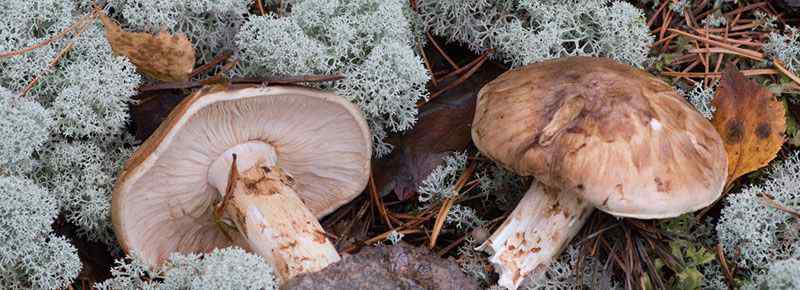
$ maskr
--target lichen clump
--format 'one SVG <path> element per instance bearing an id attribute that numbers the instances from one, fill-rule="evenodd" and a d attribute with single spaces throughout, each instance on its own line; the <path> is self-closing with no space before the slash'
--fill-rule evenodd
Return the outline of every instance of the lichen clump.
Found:
<path id="1" fill-rule="evenodd" d="M 419 0 L 418 4 L 421 16 L 425 25 L 431 32 L 445 37 L 451 41 L 463 43 L 478 53 L 493 48 L 501 59 L 515 67 L 547 59 L 573 55 L 605 56 L 641 68 L 647 59 L 649 47 L 653 40 L 645 23 L 644 12 L 627 2 L 603 0 L 568 1 L 550 0 L 491 1 L 477 0 L 460 1 L 456 0 Z"/>
<path id="2" fill-rule="evenodd" d="M 266 16 L 252 16 L 242 27 L 235 41 L 241 50 L 241 64 L 235 73 L 243 75 L 289 75 L 342 73 L 346 79 L 322 87 L 334 91 L 359 106 L 367 119 L 373 134 L 376 155 L 380 157 L 389 153 L 393 147 L 383 141 L 389 132 L 399 132 L 410 129 L 415 123 L 418 111 L 416 103 L 428 97 L 426 84 L 430 78 L 422 60 L 414 49 L 416 38 L 409 19 L 411 14 L 406 1 L 344 0 L 305 0 L 293 2 L 290 12 L 278 14 L 272 13 Z"/>

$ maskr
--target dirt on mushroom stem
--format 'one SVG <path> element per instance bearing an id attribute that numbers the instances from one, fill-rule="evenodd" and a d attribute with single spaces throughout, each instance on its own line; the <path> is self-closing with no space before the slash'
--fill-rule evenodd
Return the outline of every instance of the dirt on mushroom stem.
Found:
<path id="1" fill-rule="evenodd" d="M 223 232 L 230 237 L 238 235 L 244 238 L 252 251 L 262 256 L 274 267 L 279 278 L 282 283 L 301 273 L 318 271 L 330 264 L 339 261 L 340 257 L 313 213 L 306 206 L 292 187 L 294 183 L 293 178 L 278 165 L 278 161 L 272 146 L 262 142 L 248 142 L 233 147 L 224 153 L 212 166 L 211 175 L 227 174 L 214 169 L 228 166 L 227 181 L 219 176 L 209 176 L 212 183 L 224 195 L 218 207 L 216 217 Z"/>

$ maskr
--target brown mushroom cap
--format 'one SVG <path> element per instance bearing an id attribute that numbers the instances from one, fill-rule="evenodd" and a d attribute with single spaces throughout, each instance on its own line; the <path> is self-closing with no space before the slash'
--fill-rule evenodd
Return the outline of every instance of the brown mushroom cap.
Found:
<path id="1" fill-rule="evenodd" d="M 479 150 L 503 166 L 522 175 L 532 175 L 545 184 L 578 194 L 601 210 L 617 216 L 643 218 L 661 218 L 675 216 L 707 206 L 720 196 L 726 179 L 727 162 L 722 140 L 709 121 L 704 118 L 669 85 L 646 72 L 605 58 L 571 57 L 537 63 L 506 72 L 480 90 L 473 126 L 472 137 Z"/>
<path id="2" fill-rule="evenodd" d="M 294 179 L 293 187 L 306 206 L 318 217 L 324 216 L 354 198 L 365 188 L 369 175 L 371 152 L 371 137 L 366 122 L 357 108 L 342 97 L 312 89 L 296 87 L 247 87 L 234 89 L 203 90 L 189 97 L 176 107 L 155 133 L 142 145 L 127 163 L 116 184 L 112 200 L 112 218 L 116 234 L 125 251 L 134 250 L 149 264 L 159 264 L 172 252 L 205 252 L 215 248 L 236 245 L 247 248 L 246 243 L 240 240 L 230 241 L 214 222 L 212 211 L 222 195 L 212 183 L 221 183 L 209 177 L 211 165 L 231 156 L 222 156 L 236 146 L 244 148 L 239 165 L 247 158 L 262 158 L 256 154 L 276 154 L 277 164 Z M 266 152 L 262 147 L 270 147 Z"/>

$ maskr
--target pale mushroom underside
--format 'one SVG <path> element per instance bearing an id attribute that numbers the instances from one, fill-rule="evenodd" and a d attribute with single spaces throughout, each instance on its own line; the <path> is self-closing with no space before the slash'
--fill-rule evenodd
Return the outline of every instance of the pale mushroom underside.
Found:
<path id="1" fill-rule="evenodd" d="M 305 204 L 317 217 L 321 217 L 357 196 L 364 188 L 368 179 L 371 153 L 370 135 L 365 122 L 356 108 L 341 97 L 311 89 L 288 87 L 259 87 L 204 93 L 192 96 L 181 104 L 154 136 L 139 149 L 123 172 L 113 194 L 113 220 L 116 231 L 124 250 L 135 252 L 150 264 L 161 263 L 171 252 L 206 252 L 216 248 L 235 244 L 246 248 L 246 244 L 240 238 L 230 241 L 219 229 L 212 219 L 212 210 L 221 195 L 208 181 L 209 166 L 227 149 L 239 144 L 256 141 L 271 145 L 277 154 L 279 166 L 295 179 L 294 188 Z"/>

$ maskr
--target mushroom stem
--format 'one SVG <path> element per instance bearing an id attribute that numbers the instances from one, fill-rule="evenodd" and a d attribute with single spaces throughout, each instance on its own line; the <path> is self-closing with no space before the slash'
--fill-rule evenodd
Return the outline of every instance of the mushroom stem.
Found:
<path id="1" fill-rule="evenodd" d="M 327 237 L 316 217 L 304 203 L 293 188 L 294 181 L 277 163 L 277 155 L 272 145 L 259 141 L 251 141 L 234 146 L 223 153 L 211 166 L 209 172 L 209 181 L 222 195 L 221 212 L 221 223 L 232 226 L 223 228 L 229 236 L 241 236 L 246 240 L 251 251 L 264 257 L 275 269 L 282 284 L 300 273 L 318 271 L 330 264 L 340 260 L 338 253 Z"/>
<path id="2" fill-rule="evenodd" d="M 544 273 L 552 261 L 557 258 L 563 249 L 580 229 L 594 208 L 591 204 L 582 200 L 574 194 L 550 187 L 536 181 L 531 186 L 512 213 L 506 220 L 479 249 L 491 254 L 490 260 L 501 277 L 497 284 L 512 290 L 517 289 L 526 276 L 532 275 L 536 277 Z"/>
<path id="3" fill-rule="evenodd" d="M 225 215 L 235 226 L 239 233 L 247 240 L 250 250 L 264 257 L 275 269 L 282 283 L 301 273 L 318 271 L 330 264 L 339 261 L 340 257 L 314 215 L 303 203 L 291 186 L 293 180 L 277 166 L 256 166 L 234 177 L 231 190 L 228 194 L 232 195 L 224 207 Z"/>

